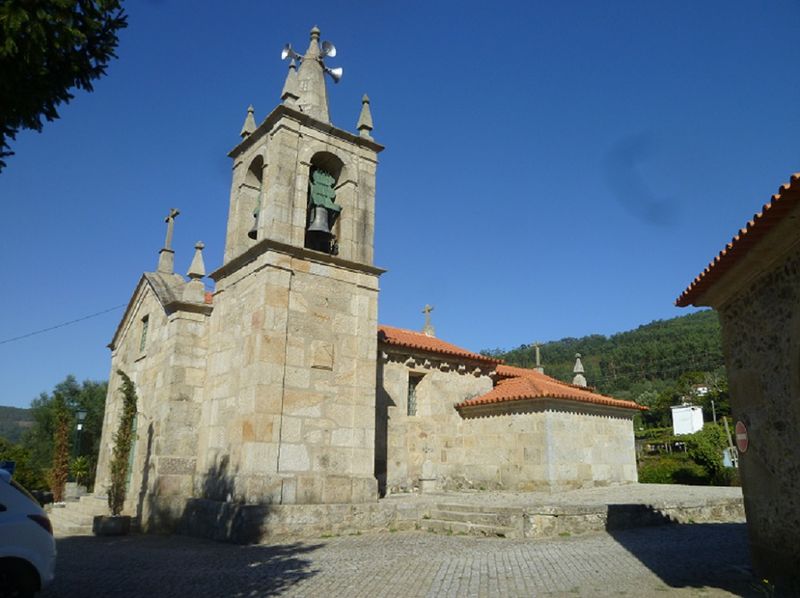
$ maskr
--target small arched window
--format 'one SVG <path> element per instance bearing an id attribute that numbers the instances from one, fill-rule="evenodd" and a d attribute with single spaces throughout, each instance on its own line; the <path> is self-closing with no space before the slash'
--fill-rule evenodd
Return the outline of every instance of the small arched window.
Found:
<path id="1" fill-rule="evenodd" d="M 243 209 L 249 213 L 249 217 L 245 216 L 249 223 L 247 236 L 253 240 L 257 240 L 258 226 L 261 207 L 261 198 L 263 187 L 262 172 L 263 174 L 263 156 L 257 156 L 251 163 L 245 176 L 244 187 L 245 194 L 248 198 Z"/>

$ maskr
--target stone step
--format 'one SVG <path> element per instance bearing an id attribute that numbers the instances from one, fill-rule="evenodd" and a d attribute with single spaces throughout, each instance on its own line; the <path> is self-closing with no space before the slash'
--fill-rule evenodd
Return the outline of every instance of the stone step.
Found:
<path id="1" fill-rule="evenodd" d="M 514 525 L 514 515 L 504 513 L 482 512 L 455 511 L 435 509 L 430 512 L 430 519 L 489 525 L 494 525 L 506 527 Z M 515 514 L 521 520 L 522 516 L 521 511 Z"/>
<path id="2" fill-rule="evenodd" d="M 430 519 L 421 521 L 421 529 L 438 533 L 461 534 L 489 537 L 495 537 L 514 538 L 518 537 L 518 532 L 514 528 L 506 526 L 491 525 L 487 525 L 464 522 Z"/>
<path id="3" fill-rule="evenodd" d="M 83 535 L 92 535 L 92 526 L 66 524 L 61 523 L 57 524 L 53 524 L 53 532 L 56 537 Z"/>
<path id="4" fill-rule="evenodd" d="M 91 509 L 95 510 L 100 509 L 108 509 L 108 503 L 106 497 L 99 497 L 92 495 L 82 497 L 75 505 L 77 508 L 84 509 Z"/>
<path id="5" fill-rule="evenodd" d="M 453 512 L 474 513 L 485 513 L 511 515 L 518 514 L 523 510 L 519 507 L 509 507 L 489 506 L 475 505 L 456 503 L 437 503 L 436 508 L 443 511 Z"/>
<path id="6" fill-rule="evenodd" d="M 91 517 L 64 509 L 59 509 L 61 510 L 52 511 L 49 515 L 51 522 L 76 523 L 82 523 L 86 521 L 91 521 Z"/>

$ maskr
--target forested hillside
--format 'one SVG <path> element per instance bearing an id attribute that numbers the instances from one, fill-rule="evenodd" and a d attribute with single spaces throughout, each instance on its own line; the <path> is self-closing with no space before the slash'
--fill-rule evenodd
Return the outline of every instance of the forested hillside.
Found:
<path id="1" fill-rule="evenodd" d="M 33 417 L 31 411 L 28 409 L 0 406 L 0 438 L 4 438 L 12 442 L 19 442 L 24 432 L 33 425 Z"/>
<path id="2" fill-rule="evenodd" d="M 635 400 L 652 408 L 664 408 L 679 401 L 681 396 L 689 393 L 693 384 L 707 384 L 714 396 L 726 403 L 727 393 L 718 317 L 711 309 L 668 320 L 655 321 L 632 330 L 610 336 L 592 335 L 580 338 L 567 338 L 541 344 L 541 362 L 546 374 L 571 383 L 576 353 L 580 353 L 588 383 L 603 393 L 622 398 Z M 526 345 L 507 351 L 497 349 L 483 352 L 504 359 L 508 364 L 532 367 L 534 358 L 532 345 Z"/>

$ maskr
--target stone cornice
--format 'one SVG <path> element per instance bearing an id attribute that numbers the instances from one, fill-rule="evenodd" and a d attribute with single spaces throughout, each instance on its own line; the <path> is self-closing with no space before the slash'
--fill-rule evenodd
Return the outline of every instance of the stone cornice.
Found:
<path id="1" fill-rule="evenodd" d="M 379 340 L 379 359 L 385 362 L 400 363 L 412 370 L 419 369 L 431 370 L 436 369 L 443 371 L 451 371 L 463 374 L 470 374 L 476 376 L 487 376 L 494 377 L 496 365 L 454 355 L 446 355 L 390 345 Z"/>
<path id="2" fill-rule="evenodd" d="M 200 304 L 191 302 L 179 301 L 175 301 L 164 305 L 164 308 L 168 313 L 183 312 L 197 313 L 205 315 L 210 315 L 213 310 L 213 305 L 207 304 Z"/>
<path id="3" fill-rule="evenodd" d="M 256 129 L 229 152 L 228 157 L 235 158 L 264 137 L 280 119 L 285 117 L 295 120 L 301 124 L 346 141 L 369 149 L 377 153 L 381 152 L 385 148 L 373 140 L 365 138 L 316 119 L 296 109 L 280 104 L 274 109 Z"/>
<path id="4" fill-rule="evenodd" d="M 261 255 L 269 251 L 274 251 L 305 260 L 330 265 L 357 272 L 378 276 L 382 275 L 386 270 L 377 267 L 340 258 L 316 251 L 287 244 L 270 239 L 264 239 L 243 253 L 231 260 L 209 275 L 216 283 L 244 266 L 254 261 Z"/>
<path id="5" fill-rule="evenodd" d="M 632 419 L 635 413 L 631 410 L 612 406 L 589 403 L 567 399 L 547 397 L 485 404 L 468 405 L 462 404 L 454 407 L 461 417 L 467 419 L 496 416 L 553 411 L 591 415 L 624 419 Z"/>

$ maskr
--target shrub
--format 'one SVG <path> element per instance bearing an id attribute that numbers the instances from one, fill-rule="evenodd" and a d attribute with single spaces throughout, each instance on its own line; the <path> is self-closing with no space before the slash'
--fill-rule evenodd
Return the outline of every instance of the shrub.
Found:
<path id="1" fill-rule="evenodd" d="M 122 370 L 117 370 L 117 374 L 122 378 L 122 384 L 120 390 L 123 396 L 122 412 L 119 423 L 118 429 L 114 437 L 114 445 L 111 464 L 111 483 L 108 494 L 108 504 L 113 516 L 120 515 L 124 506 L 126 495 L 127 478 L 130 453 L 134 438 L 133 424 L 136 413 L 137 398 L 133 382 Z"/>
<path id="2" fill-rule="evenodd" d="M 685 437 L 689 456 L 706 470 L 710 479 L 714 480 L 724 474 L 723 453 L 728 444 L 724 431 L 716 424 L 706 424 L 702 430 Z"/>
<path id="3" fill-rule="evenodd" d="M 78 484 L 86 485 L 90 475 L 90 466 L 89 459 L 85 456 L 79 456 L 72 460 L 70 468 L 71 473 Z"/>
<path id="4" fill-rule="evenodd" d="M 683 453 L 665 455 L 655 458 L 648 458 L 642 461 L 639 468 L 639 483 L 645 483 L 702 485 L 711 483 L 708 472 L 700 465 L 692 461 L 687 454 Z"/>

